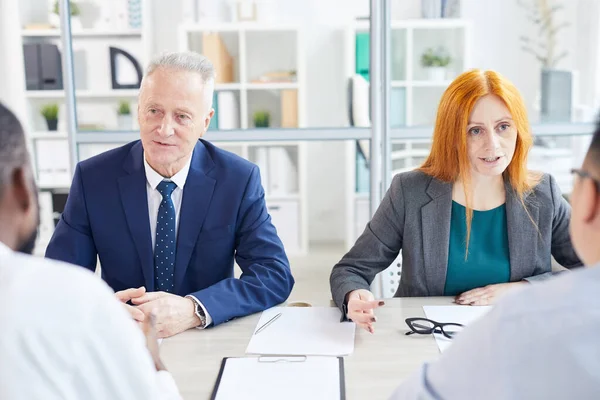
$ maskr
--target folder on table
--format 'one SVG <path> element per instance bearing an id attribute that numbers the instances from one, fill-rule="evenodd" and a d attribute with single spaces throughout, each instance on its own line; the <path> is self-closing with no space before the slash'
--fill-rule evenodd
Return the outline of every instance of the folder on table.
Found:
<path id="1" fill-rule="evenodd" d="M 340 322 L 340 313 L 337 308 L 329 307 L 273 307 L 263 312 L 246 350 L 246 354 L 271 355 L 326 356 L 344 356 L 352 354 L 354 350 L 355 322 Z M 274 318 L 278 314 L 282 315 L 262 331 L 257 332 L 261 327 Z"/>
<path id="2" fill-rule="evenodd" d="M 246 400 L 255 399 L 266 400 L 277 399 L 296 400 L 315 399 L 332 400 L 345 399 L 344 361 L 342 357 L 245 357 L 241 358 L 223 358 L 221 368 L 210 400 Z"/>

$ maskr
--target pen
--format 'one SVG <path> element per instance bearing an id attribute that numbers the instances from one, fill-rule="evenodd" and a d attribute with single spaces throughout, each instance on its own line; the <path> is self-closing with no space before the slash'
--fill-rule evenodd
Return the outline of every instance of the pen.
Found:
<path id="1" fill-rule="evenodd" d="M 260 327 L 257 330 L 254 334 L 258 334 L 259 333 L 263 330 L 269 325 L 282 315 L 282 313 L 279 313 L 276 315 Z"/>

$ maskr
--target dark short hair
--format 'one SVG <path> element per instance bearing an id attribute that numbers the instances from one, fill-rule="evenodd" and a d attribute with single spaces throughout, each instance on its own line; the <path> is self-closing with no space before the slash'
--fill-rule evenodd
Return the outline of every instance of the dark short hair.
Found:
<path id="1" fill-rule="evenodd" d="M 0 102 L 0 196 L 2 195 L 6 186 L 9 182 L 12 171 L 16 168 L 25 166 L 29 161 L 29 159 L 24 131 L 22 126 L 17 117 L 6 107 Z"/>

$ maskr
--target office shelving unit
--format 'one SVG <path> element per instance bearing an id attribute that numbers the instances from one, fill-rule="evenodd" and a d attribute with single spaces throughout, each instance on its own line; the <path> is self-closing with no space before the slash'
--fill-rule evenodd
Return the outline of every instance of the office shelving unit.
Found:
<path id="1" fill-rule="evenodd" d="M 218 113 L 233 113 L 238 123 L 233 129 L 253 129 L 253 114 L 260 110 L 267 110 L 271 116 L 270 128 L 299 128 L 306 127 L 306 97 L 305 55 L 302 31 L 296 26 L 244 22 L 216 24 L 185 24 L 179 27 L 179 50 L 193 50 L 211 57 L 205 50 L 205 38 L 217 36 L 221 52 L 227 54 L 227 59 L 231 58 L 233 72 L 227 82 L 220 81 L 221 68 L 216 61 L 217 81 L 215 86 L 216 98 L 222 92 L 231 92 L 236 102 L 234 106 L 224 111 L 220 104 L 215 107 Z M 266 194 L 267 207 L 288 254 L 305 254 L 308 248 L 306 164 L 306 143 L 295 141 L 241 142 L 216 142 L 217 145 L 259 165 Z M 295 78 L 284 81 L 261 81 L 261 77 L 273 71 L 295 71 Z M 219 125 L 219 130 L 208 130 L 207 139 L 218 139 L 220 133 L 225 132 Z M 292 126 L 285 126 L 285 113 L 297 116 Z M 286 94 L 296 98 L 289 104 L 285 104 L 283 98 Z"/>
<path id="2" fill-rule="evenodd" d="M 79 144 L 81 136 L 87 134 L 84 130 L 119 130 L 116 111 L 119 101 L 129 101 L 134 123 L 129 129 L 135 129 L 137 89 L 112 89 L 111 79 L 109 46 L 120 48 L 133 55 L 142 68 L 146 64 L 152 48 L 150 25 L 142 23 L 142 28 L 128 28 L 122 23 L 120 27 L 106 26 L 97 18 L 93 26 L 72 29 L 76 97 L 78 105 L 78 132 L 73 134 L 77 145 L 77 160 L 82 160 L 103 150 L 124 144 L 125 140 L 119 140 L 109 145 Z M 36 253 L 41 254 L 52 234 L 57 203 L 62 203 L 70 187 L 72 167 L 70 161 L 68 137 L 65 121 L 65 90 L 27 90 L 25 94 L 26 106 L 25 123 L 28 128 L 28 139 L 38 187 L 41 191 L 40 202 L 43 213 Z M 47 20 L 48 0 L 24 0 L 19 3 L 20 24 L 23 28 L 20 35 L 22 44 L 33 43 L 47 43 L 56 45 L 62 53 L 61 30 L 56 28 L 26 27 L 31 24 L 44 24 Z M 47 103 L 59 104 L 59 125 L 57 131 L 48 131 L 46 124 L 40 113 L 40 108 Z M 151 21 L 151 7 L 142 7 L 142 21 Z M 21 75 L 14 78 L 25 80 L 25 70 Z M 94 7 L 93 1 L 86 5 Z M 122 7 L 128 3 L 123 0 Z"/>
<path id="3" fill-rule="evenodd" d="M 471 66 L 469 34 L 472 25 L 469 21 L 457 19 L 418 19 L 413 20 L 391 21 L 391 52 L 392 98 L 391 111 L 392 127 L 433 125 L 439 100 L 442 94 L 453 78 Z M 357 154 L 357 144 L 351 141 L 347 146 L 348 163 L 346 187 L 347 211 L 346 247 L 350 248 L 362 231 L 370 218 L 369 209 L 368 181 L 360 178 L 368 178 L 368 173 Z M 392 175 L 413 169 L 421 163 L 429 152 L 429 140 L 419 139 L 392 143 L 392 154 L 391 161 Z M 357 37 L 369 33 L 369 21 L 356 21 L 346 29 L 345 64 L 346 68 L 345 75 L 350 78 L 355 75 L 358 69 L 365 69 L 364 61 L 357 60 Z M 441 80 L 429 80 L 426 69 L 420 65 L 421 56 L 426 49 L 444 47 L 452 59 L 447 69 L 445 78 Z M 360 146 L 368 151 L 368 141 L 362 141 Z M 369 100 L 364 99 L 367 105 Z"/>

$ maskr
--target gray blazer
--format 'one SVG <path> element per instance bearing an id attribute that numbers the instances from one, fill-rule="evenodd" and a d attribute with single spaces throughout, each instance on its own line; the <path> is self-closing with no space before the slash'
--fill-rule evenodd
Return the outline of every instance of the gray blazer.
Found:
<path id="1" fill-rule="evenodd" d="M 443 295 L 445 285 L 448 259 L 452 198 L 452 183 L 445 183 L 419 171 L 412 171 L 396 175 L 389 189 L 373 217 L 352 248 L 331 271 L 330 282 L 333 299 L 341 310 L 347 292 L 357 289 L 368 289 L 376 274 L 388 267 L 402 250 L 402 276 L 395 297 L 438 296 Z M 568 268 L 578 267 L 582 265 L 573 248 L 569 237 L 570 206 L 562 196 L 559 187 L 551 175 L 545 174 L 539 184 L 525 196 L 526 206 L 537 227 L 533 225 L 521 203 L 510 185 L 506 184 L 506 209 L 510 264 L 510 281 L 541 280 L 551 277 L 551 255 L 562 265 Z"/>

